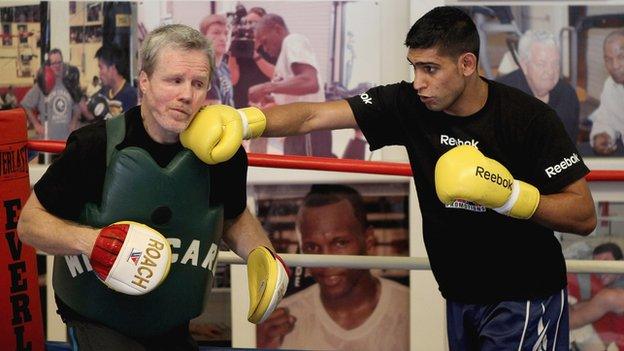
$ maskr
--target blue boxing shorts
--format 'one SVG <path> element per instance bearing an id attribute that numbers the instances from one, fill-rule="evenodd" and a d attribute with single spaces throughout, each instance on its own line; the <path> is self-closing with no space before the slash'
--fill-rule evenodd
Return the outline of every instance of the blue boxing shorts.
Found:
<path id="1" fill-rule="evenodd" d="M 465 304 L 451 301 L 447 301 L 447 325 L 450 351 L 465 351 L 536 350 L 561 351 L 569 349 L 569 317 L 566 288 L 548 297 L 530 300 L 508 301 L 485 305 L 481 304 Z"/>

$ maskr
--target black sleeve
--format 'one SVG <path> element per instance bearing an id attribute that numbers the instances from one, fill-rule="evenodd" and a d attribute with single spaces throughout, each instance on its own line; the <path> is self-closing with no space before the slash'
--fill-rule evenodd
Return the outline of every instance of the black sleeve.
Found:
<path id="1" fill-rule="evenodd" d="M 568 135 L 562 122 L 554 110 L 550 109 L 532 119 L 528 134 L 525 142 L 526 158 L 528 160 L 530 169 L 529 174 L 531 184 L 535 186 L 544 194 L 556 193 L 566 186 L 583 177 L 589 172 L 574 144 Z"/>
<path id="2" fill-rule="evenodd" d="M 106 164 L 106 131 L 103 121 L 80 129 L 74 132 L 69 136 L 66 147 L 58 159 L 50 165 L 43 176 L 34 186 L 34 191 L 41 203 L 47 211 L 59 217 L 71 220 L 77 220 L 86 202 L 100 202 Z"/>
<path id="3" fill-rule="evenodd" d="M 365 93 L 346 99 L 354 114 L 356 120 L 370 146 L 371 151 L 389 145 L 402 145 L 401 138 L 402 133 L 397 116 L 397 110 L 396 106 L 398 98 L 399 84 L 375 87 L 370 89 Z"/>
<path id="4" fill-rule="evenodd" d="M 224 219 L 232 219 L 237 217 L 245 210 L 247 201 L 246 188 L 246 184 L 248 163 L 246 151 L 241 147 L 233 157 L 228 161 L 215 165 L 211 167 L 210 204 L 223 204 L 224 208 Z"/>

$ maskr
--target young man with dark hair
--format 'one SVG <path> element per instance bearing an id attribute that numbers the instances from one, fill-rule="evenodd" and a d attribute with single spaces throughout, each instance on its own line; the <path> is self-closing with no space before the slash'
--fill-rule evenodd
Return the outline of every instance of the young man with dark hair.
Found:
<path id="1" fill-rule="evenodd" d="M 136 88 L 131 85 L 128 80 L 129 73 L 128 62 L 128 56 L 120 47 L 113 43 L 102 46 L 96 52 L 95 57 L 98 61 L 99 74 L 101 89 L 95 94 L 88 99 L 83 98 L 80 103 L 81 113 L 87 121 L 95 122 L 103 118 L 107 118 L 118 115 L 137 105 L 138 101 Z"/>
<path id="2" fill-rule="evenodd" d="M 102 87 L 100 94 L 103 94 L 107 99 L 121 102 L 121 106 L 122 112 L 137 105 L 137 89 L 131 85 L 128 80 L 129 74 L 128 55 L 120 48 L 114 44 L 108 44 L 103 46 L 96 52 L 95 56 L 98 60 L 99 75 Z"/>
<path id="3" fill-rule="evenodd" d="M 389 145 L 401 145 L 406 148 L 412 168 L 423 221 L 424 240 L 433 273 L 446 300 L 449 345 L 451 350 L 568 350 L 568 313 L 566 295 L 566 268 L 560 245 L 553 232 L 557 231 L 588 235 L 596 226 L 596 217 L 593 200 L 584 176 L 589 172 L 555 112 L 548 105 L 522 92 L 479 76 L 478 70 L 479 38 L 473 20 L 461 10 L 451 7 L 438 7 L 427 13 L 414 24 L 406 37 L 407 61 L 413 68 L 414 80 L 372 88 L 365 93 L 348 99 L 323 103 L 300 103 L 276 106 L 266 109 L 267 125 L 263 136 L 272 137 L 307 133 L 311 131 L 359 127 L 373 150 Z"/>

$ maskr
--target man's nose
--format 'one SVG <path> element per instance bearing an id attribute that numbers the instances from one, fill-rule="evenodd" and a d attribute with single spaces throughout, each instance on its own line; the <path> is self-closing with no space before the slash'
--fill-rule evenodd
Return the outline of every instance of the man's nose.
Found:
<path id="1" fill-rule="evenodd" d="M 180 85 L 180 90 L 178 96 L 179 99 L 189 104 L 192 99 L 193 93 L 193 88 L 191 82 L 187 82 L 189 83 L 184 83 Z"/>
<path id="2" fill-rule="evenodd" d="M 418 92 L 426 87 L 426 80 L 420 75 L 416 74 L 414 78 L 413 85 L 414 89 Z"/>

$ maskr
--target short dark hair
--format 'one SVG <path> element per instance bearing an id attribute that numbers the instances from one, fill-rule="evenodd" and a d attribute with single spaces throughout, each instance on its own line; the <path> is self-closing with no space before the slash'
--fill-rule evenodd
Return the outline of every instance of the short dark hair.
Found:
<path id="1" fill-rule="evenodd" d="M 248 13 L 254 13 L 259 16 L 262 17 L 265 15 L 266 15 L 266 11 L 264 8 L 260 7 L 253 7 L 249 9 Z"/>
<path id="2" fill-rule="evenodd" d="M 611 253 L 615 260 L 621 260 L 624 256 L 620 247 L 618 244 L 612 242 L 608 242 L 599 245 L 594 248 L 593 253 L 594 256 L 599 254 L 606 253 Z"/>
<path id="3" fill-rule="evenodd" d="M 61 58 L 62 62 L 64 60 L 63 57 L 62 51 L 58 48 L 52 48 L 48 53 L 48 61 L 50 56 L 50 55 L 54 54 L 58 54 Z"/>
<path id="4" fill-rule="evenodd" d="M 325 206 L 337 203 L 343 200 L 347 200 L 350 204 L 353 210 L 353 213 L 358 222 L 361 224 L 362 230 L 366 230 L 368 228 L 368 224 L 365 205 L 364 201 L 360 193 L 351 187 L 345 185 L 333 184 L 314 184 L 304 198 L 301 209 Z"/>
<path id="5" fill-rule="evenodd" d="M 411 49 L 423 49 L 436 48 L 441 55 L 456 57 L 466 52 L 473 53 L 478 59 L 479 55 L 479 36 L 475 25 L 470 16 L 460 9 L 454 7 L 444 6 L 434 8 L 419 19 L 411 28 L 406 36 L 405 45 Z"/>
<path id="6" fill-rule="evenodd" d="M 264 15 L 258 23 L 256 28 L 261 28 L 279 26 L 283 28 L 288 32 L 288 28 L 283 18 L 276 14 L 270 13 L 265 15 Z"/>
<path id="7" fill-rule="evenodd" d="M 109 43 L 111 44 L 106 44 L 101 47 L 96 51 L 95 58 L 96 58 L 104 62 L 105 65 L 109 67 L 114 66 L 119 74 L 126 79 L 128 79 L 129 69 L 127 59 L 128 61 L 128 57 L 123 49 L 121 49 L 117 44 Z"/>

